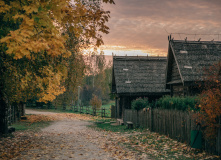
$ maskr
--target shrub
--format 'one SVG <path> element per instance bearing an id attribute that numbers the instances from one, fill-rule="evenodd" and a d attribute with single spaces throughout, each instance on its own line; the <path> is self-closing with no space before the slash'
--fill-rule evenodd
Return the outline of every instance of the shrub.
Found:
<path id="1" fill-rule="evenodd" d="M 102 102 L 101 99 L 97 98 L 99 97 L 93 94 L 93 97 L 90 101 L 90 105 L 91 105 L 93 109 L 98 109 L 102 106 Z"/>
<path id="2" fill-rule="evenodd" d="M 204 131 L 206 138 L 212 141 L 216 139 L 217 132 L 218 130 L 217 129 L 221 127 L 220 121 L 221 115 L 221 60 L 218 60 L 220 61 L 214 64 L 206 70 L 205 71 L 204 84 L 201 86 L 203 90 L 201 94 L 199 95 L 200 99 L 200 101 L 198 107 L 200 108 L 200 112 L 198 112 L 197 117 L 198 115 L 198 120 L 205 129 Z M 214 144 L 210 144 L 215 146 Z"/>
<path id="3" fill-rule="evenodd" d="M 134 110 L 137 110 L 138 111 L 144 108 L 149 106 L 149 103 L 147 98 L 139 98 L 137 99 L 132 101 L 132 107 L 130 107 Z"/>
<path id="4" fill-rule="evenodd" d="M 183 97 L 175 97 L 165 96 L 156 101 L 156 107 L 160 108 L 169 109 L 184 110 L 182 111 L 191 110 L 196 110 L 196 108 L 195 107 L 198 102 L 198 97 L 189 97 L 191 96 Z"/>

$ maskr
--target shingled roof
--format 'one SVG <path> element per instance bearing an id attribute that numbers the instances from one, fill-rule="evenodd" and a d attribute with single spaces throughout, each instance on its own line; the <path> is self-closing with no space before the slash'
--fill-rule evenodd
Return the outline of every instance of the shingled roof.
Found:
<path id="1" fill-rule="evenodd" d="M 185 84 L 190 82 L 197 81 L 202 81 L 205 74 L 204 68 L 207 68 L 221 59 L 221 42 L 219 41 L 195 41 L 175 40 L 170 40 L 169 43 L 167 68 L 166 77 L 166 83 L 170 82 L 171 81 L 172 63 L 172 59 L 174 59 L 177 65 L 181 80 L 181 83 Z M 169 88 L 168 86 L 167 84 L 167 88 Z"/>
<path id="2" fill-rule="evenodd" d="M 113 71 L 112 88 L 112 92 L 119 94 L 140 95 L 160 95 L 164 94 L 169 93 L 169 91 L 165 89 L 165 77 L 166 61 L 166 57 L 143 57 L 127 56 L 121 57 L 123 56 L 114 56 L 113 59 Z"/>

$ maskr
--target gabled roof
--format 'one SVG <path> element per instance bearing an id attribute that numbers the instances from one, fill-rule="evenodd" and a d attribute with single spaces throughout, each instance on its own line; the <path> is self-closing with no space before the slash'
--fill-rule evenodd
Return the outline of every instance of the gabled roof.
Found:
<path id="1" fill-rule="evenodd" d="M 217 62 L 221 59 L 221 42 L 219 41 L 194 41 L 174 40 L 170 40 L 169 43 L 167 61 L 166 83 L 170 82 L 171 81 L 172 69 L 172 60 L 175 60 L 180 75 L 181 81 L 185 86 L 185 82 L 186 83 L 198 81 L 202 81 L 204 76 L 205 76 L 205 70 L 203 69 L 207 68 Z"/>
<path id="2" fill-rule="evenodd" d="M 165 77 L 166 61 L 166 57 L 146 57 L 124 56 L 114 56 L 113 59 L 113 71 L 112 88 L 112 92 L 114 92 L 118 94 L 137 95 L 160 95 L 164 94 L 169 93 L 169 91 L 165 89 Z"/>

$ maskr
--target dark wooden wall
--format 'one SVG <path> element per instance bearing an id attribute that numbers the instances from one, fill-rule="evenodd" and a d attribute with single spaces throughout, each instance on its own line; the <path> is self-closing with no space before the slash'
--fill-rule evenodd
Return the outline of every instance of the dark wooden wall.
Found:
<path id="1" fill-rule="evenodd" d="M 172 84 L 171 91 L 173 93 L 172 96 L 195 96 L 199 94 L 200 92 L 200 91 L 199 87 L 193 86 L 189 85 L 191 86 L 183 86 L 183 84 L 174 84 L 173 86 Z"/>
<path id="2" fill-rule="evenodd" d="M 126 108 L 127 109 L 131 109 L 131 107 L 132 101 L 136 99 L 141 97 L 142 98 L 146 97 L 147 99 L 148 97 L 149 102 L 155 101 L 163 96 L 164 95 L 153 95 L 151 96 L 120 96 L 117 98 L 116 99 L 116 104 L 115 104 L 117 107 L 116 106 L 117 110 L 117 118 L 123 118 L 125 113 Z"/>
<path id="3" fill-rule="evenodd" d="M 176 63 L 174 58 L 172 58 L 172 72 L 171 81 L 174 81 L 181 80 L 180 74 Z"/>

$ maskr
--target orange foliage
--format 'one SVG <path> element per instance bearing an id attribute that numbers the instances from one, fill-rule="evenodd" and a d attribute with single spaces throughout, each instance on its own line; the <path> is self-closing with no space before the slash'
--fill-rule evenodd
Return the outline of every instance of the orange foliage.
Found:
<path id="1" fill-rule="evenodd" d="M 207 71 L 207 76 L 205 79 L 204 89 L 200 96 L 200 103 L 198 106 L 200 109 L 200 113 L 199 111 L 198 116 L 199 120 L 204 127 L 206 127 L 205 132 L 206 137 L 212 139 L 210 138 L 215 138 L 216 130 L 217 128 L 221 127 L 219 123 L 219 118 L 221 118 L 221 61 L 218 61 L 220 62 L 210 67 Z"/>
<path id="2" fill-rule="evenodd" d="M 79 52 L 81 48 L 86 48 L 89 44 L 93 44 L 96 46 L 103 44 L 101 33 L 108 33 L 109 28 L 105 25 L 110 17 L 109 12 L 104 10 L 100 5 L 96 5 L 96 1 L 91 3 L 90 1 L 85 3 L 80 0 L 46 0 L 42 1 L 36 0 L 26 0 L 12 1 L 0 0 L 0 13 L 4 31 L 7 31 L 4 36 L 0 35 L 0 59 L 4 61 L 4 67 L 6 71 L 1 76 L 5 82 L 4 91 L 12 103 L 13 102 L 26 101 L 27 99 L 36 98 L 36 97 L 42 102 L 52 101 L 59 95 L 66 91 L 64 84 L 68 73 L 68 66 L 67 59 L 72 55 L 71 51 L 74 47 L 67 46 L 67 41 L 70 36 L 66 33 L 67 28 L 78 41 L 82 42 L 82 44 L 74 46 L 76 47 L 73 52 Z M 18 26 L 12 29 L 8 27 L 11 22 L 20 24 Z M 106 3 L 114 3 L 113 0 L 102 0 Z M 78 67 L 75 63 L 76 69 Z"/>
<path id="3" fill-rule="evenodd" d="M 97 109 L 101 107 L 102 105 L 102 103 L 101 98 L 100 100 L 97 96 L 93 94 L 93 97 L 90 101 L 90 105 L 94 108 L 92 109 Z"/>

